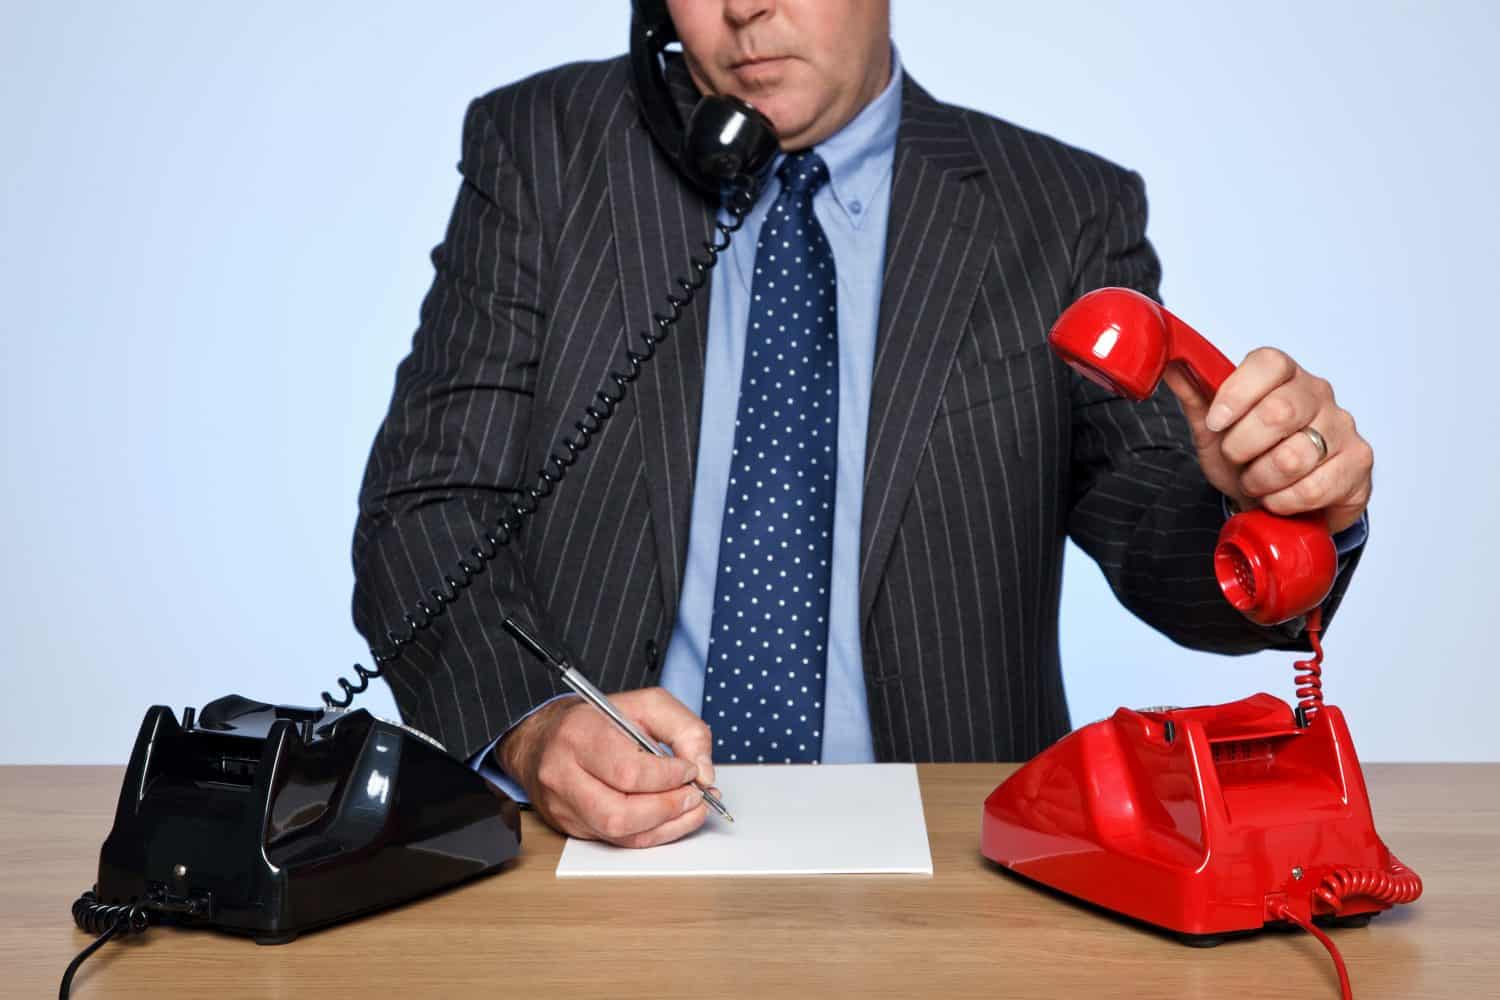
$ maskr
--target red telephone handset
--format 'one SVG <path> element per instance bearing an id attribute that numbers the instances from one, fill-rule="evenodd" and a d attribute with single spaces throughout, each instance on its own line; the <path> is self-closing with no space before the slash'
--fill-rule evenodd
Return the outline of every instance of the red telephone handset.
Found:
<path id="1" fill-rule="evenodd" d="M 1059 317 L 1048 336 L 1054 349 L 1075 371 L 1108 390 L 1140 402 L 1152 395 L 1168 363 L 1178 363 L 1205 396 L 1212 398 L 1235 366 L 1190 326 L 1146 296 L 1126 288 L 1102 288 L 1082 296 Z M 1214 556 L 1215 571 L 1221 590 L 1233 606 L 1259 625 L 1278 624 L 1317 608 L 1331 590 L 1336 570 L 1336 551 L 1323 516 L 1317 512 L 1285 517 L 1256 509 L 1233 516 L 1222 528 Z"/>
<path id="2" fill-rule="evenodd" d="M 1376 833 L 1358 760 L 1342 712 L 1321 700 L 1320 606 L 1335 577 L 1336 551 L 1320 513 L 1283 517 L 1257 510 L 1234 516 L 1221 531 L 1213 559 L 1220 588 L 1233 605 L 1257 623 L 1274 624 L 1304 613 L 1315 657 L 1298 663 L 1298 708 L 1264 693 L 1223 705 L 1117 711 L 1111 718 L 1077 729 L 1022 766 L 986 798 L 981 825 L 982 855 L 1021 876 L 1180 934 L 1191 943 L 1204 944 L 1283 920 L 1315 934 L 1335 958 L 1344 998 L 1353 996 L 1341 956 L 1313 921 L 1360 924 L 1384 909 L 1418 898 L 1422 880 L 1390 852 Z M 1151 395 L 1168 363 L 1178 363 L 1206 395 L 1212 396 L 1235 366 L 1190 327 L 1143 294 L 1109 287 L 1084 295 L 1060 316 L 1049 335 L 1052 345 L 1075 370 L 1105 388 L 1139 401 Z"/>

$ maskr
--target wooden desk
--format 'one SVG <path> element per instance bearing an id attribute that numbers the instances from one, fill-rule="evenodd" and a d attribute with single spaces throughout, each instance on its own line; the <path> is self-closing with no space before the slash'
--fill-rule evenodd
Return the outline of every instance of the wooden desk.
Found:
<path id="1" fill-rule="evenodd" d="M 563 841 L 526 813 L 522 856 L 512 869 L 439 896 L 271 948 L 217 933 L 153 928 L 140 939 L 108 944 L 85 963 L 73 988 L 78 1000 L 169 996 L 362 998 L 375 995 L 464 997 L 631 996 L 686 997 L 943 997 L 1338 998 L 1332 963 L 1320 945 L 1304 934 L 1268 933 L 1203 951 L 1036 891 L 994 871 L 978 853 L 981 800 L 1012 766 L 934 765 L 919 769 L 935 872 L 934 877 L 886 876 L 751 879 L 557 880 L 553 874 Z M 1367 928 L 1335 932 L 1360 1000 L 1500 996 L 1500 765 L 1373 765 L 1366 773 L 1382 837 L 1425 878 L 1423 899 L 1380 916 Z M 122 771 L 112 767 L 0 767 L 0 996 L 54 996 L 63 968 L 89 939 L 70 925 L 69 904 L 94 881 L 99 846 L 112 819 Z"/>

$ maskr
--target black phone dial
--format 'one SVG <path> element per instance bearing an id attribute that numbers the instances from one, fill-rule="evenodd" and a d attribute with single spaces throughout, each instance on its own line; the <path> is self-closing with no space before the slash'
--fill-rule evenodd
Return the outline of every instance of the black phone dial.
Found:
<path id="1" fill-rule="evenodd" d="M 537 472 L 535 483 L 487 529 L 438 586 L 404 615 L 404 627 L 387 632 L 387 646 L 371 650 L 374 667 L 354 666 L 355 681 L 338 678 L 341 696 L 323 692 L 321 709 L 269 704 L 231 695 L 183 712 L 180 722 L 164 705 L 148 709 L 128 764 L 112 829 L 101 849 L 97 884 L 72 905 L 76 925 L 99 936 L 66 969 L 59 993 L 65 999 L 80 963 L 112 937 L 142 932 L 152 923 L 198 926 L 251 935 L 259 944 L 286 943 L 302 932 L 401 903 L 499 869 L 520 850 L 519 806 L 423 732 L 348 707 L 417 634 L 443 614 L 553 490 L 611 416 L 701 287 L 752 205 L 779 145 L 770 121 L 744 102 L 732 97 L 704 96 L 685 124 L 668 89 L 662 63 L 666 47 L 677 39 L 664 0 L 635 0 L 632 5 L 630 60 L 632 83 L 643 119 L 660 150 L 690 184 L 724 204 L 729 216 L 689 269 L 634 349 L 626 348 L 624 370 L 611 370 L 597 396 Z"/>

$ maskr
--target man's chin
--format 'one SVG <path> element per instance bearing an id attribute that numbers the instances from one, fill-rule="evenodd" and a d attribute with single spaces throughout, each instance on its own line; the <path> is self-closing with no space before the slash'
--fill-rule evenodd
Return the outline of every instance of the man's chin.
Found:
<path id="1" fill-rule="evenodd" d="M 745 98 L 748 102 L 769 119 L 784 147 L 788 141 L 795 141 L 800 137 L 806 135 L 815 123 L 816 114 L 808 109 L 805 101 L 797 101 L 778 94 Z"/>

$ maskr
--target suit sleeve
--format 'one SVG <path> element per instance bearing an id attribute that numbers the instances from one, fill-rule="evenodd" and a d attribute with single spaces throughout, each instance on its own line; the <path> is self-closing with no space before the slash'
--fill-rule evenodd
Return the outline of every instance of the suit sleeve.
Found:
<path id="1" fill-rule="evenodd" d="M 422 305 L 410 352 L 398 367 L 392 400 L 372 446 L 361 489 L 353 547 L 355 625 L 375 649 L 386 648 L 391 630 L 403 635 L 418 600 L 436 607 L 432 594 L 470 553 L 530 481 L 526 455 L 540 341 L 547 322 L 543 276 L 546 248 L 534 200 L 498 126 L 481 101 L 472 103 L 464 120 L 460 187 L 444 239 L 431 253 L 436 275 Z M 466 759 L 558 691 L 549 672 L 526 655 L 499 625 L 507 613 L 545 636 L 554 634 L 541 619 L 530 580 L 512 547 L 500 546 L 494 561 L 383 670 L 405 720 L 437 736 L 453 754 Z"/>
<path id="2" fill-rule="evenodd" d="M 1270 648 L 1308 650 L 1302 617 L 1272 628 L 1255 625 L 1234 610 L 1222 595 L 1212 571 L 1212 552 L 1225 517 L 1221 494 L 1203 477 L 1182 408 L 1164 382 L 1146 402 L 1137 403 L 1115 396 L 1070 371 L 1072 410 L 1072 488 L 1069 534 L 1098 563 L 1114 593 L 1133 613 L 1181 645 L 1234 655 Z M 1127 286 L 1159 301 L 1160 264 L 1145 234 L 1147 210 L 1143 181 L 1136 173 L 1120 171 L 1115 195 L 1105 216 L 1084 230 L 1076 260 L 1072 299 L 1098 287 Z M 1362 549 L 1343 555 L 1333 590 L 1324 605 L 1325 629 L 1339 604 Z"/>

